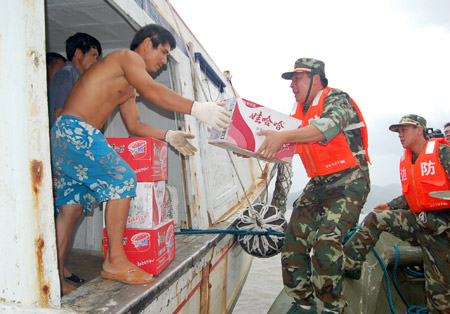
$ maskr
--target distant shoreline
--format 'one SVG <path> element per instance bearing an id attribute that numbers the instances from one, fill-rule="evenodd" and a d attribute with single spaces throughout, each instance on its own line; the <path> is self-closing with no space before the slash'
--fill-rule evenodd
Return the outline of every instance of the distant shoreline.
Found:
<path id="1" fill-rule="evenodd" d="M 371 190 L 369 194 L 366 202 L 363 208 L 362 213 L 366 214 L 372 211 L 375 206 L 381 203 L 386 203 L 397 197 L 401 194 L 401 184 L 392 184 L 385 186 L 371 185 Z M 298 191 L 289 193 L 287 198 L 287 202 L 286 209 L 292 209 L 294 201 L 299 197 L 303 190 Z M 272 197 L 272 193 L 270 193 L 270 200 Z"/>

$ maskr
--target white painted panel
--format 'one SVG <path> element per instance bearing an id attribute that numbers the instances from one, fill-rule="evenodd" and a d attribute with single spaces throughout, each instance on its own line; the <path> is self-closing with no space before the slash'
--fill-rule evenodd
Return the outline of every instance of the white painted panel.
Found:
<path id="1" fill-rule="evenodd" d="M 44 1 L 34 1 L 16 0 L 3 3 L 0 10 L 0 156 L 0 221 L 2 233 L 0 240 L 0 287 L 0 299 L 28 306 L 59 306 L 59 281 L 57 272 L 50 162 L 46 89 Z"/>

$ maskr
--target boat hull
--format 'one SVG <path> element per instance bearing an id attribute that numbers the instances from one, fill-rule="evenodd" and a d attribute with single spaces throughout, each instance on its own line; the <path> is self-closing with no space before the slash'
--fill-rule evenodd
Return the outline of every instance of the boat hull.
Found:
<path id="1" fill-rule="evenodd" d="M 395 250 L 393 245 L 398 243 L 400 248 L 400 255 L 399 266 L 405 266 L 420 265 L 422 261 L 421 251 L 419 247 L 413 247 L 406 243 L 396 238 L 388 233 L 382 233 L 375 249 L 386 267 L 389 275 L 389 289 L 384 274 L 383 268 L 373 252 L 368 255 L 366 261 L 363 266 L 361 280 L 353 280 L 345 278 L 343 289 L 343 294 L 346 299 L 348 304 L 345 310 L 345 314 L 368 314 L 391 313 L 390 297 L 392 301 L 392 305 L 398 313 L 406 313 L 407 309 L 405 304 L 394 286 L 393 267 L 395 260 Z M 408 276 L 399 270 L 396 277 L 400 290 L 410 304 L 422 307 L 426 307 L 426 302 L 424 284 L 424 279 Z M 289 309 L 294 299 L 287 295 L 283 289 L 277 297 L 270 309 L 268 313 L 273 314 L 286 313 Z M 323 309 L 323 303 L 316 299 L 318 304 L 318 311 Z"/>

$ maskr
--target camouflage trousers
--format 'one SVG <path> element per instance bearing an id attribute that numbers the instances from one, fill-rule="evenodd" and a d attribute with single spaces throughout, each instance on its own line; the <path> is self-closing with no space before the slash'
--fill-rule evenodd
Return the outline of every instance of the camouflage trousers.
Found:
<path id="1" fill-rule="evenodd" d="M 420 215 L 414 213 L 409 210 L 395 209 L 397 210 L 384 210 L 371 212 L 364 220 L 358 229 L 345 245 L 344 251 L 347 256 L 356 267 L 360 267 L 365 259 L 366 255 L 372 250 L 379 238 L 381 232 L 385 231 L 390 233 L 403 240 L 415 245 L 419 244 L 422 248 L 424 272 L 426 281 L 425 286 L 427 301 L 427 307 L 431 313 L 450 313 L 450 209 L 424 212 Z"/>
<path id="2" fill-rule="evenodd" d="M 343 249 L 342 242 L 350 230 L 357 224 L 360 212 L 365 202 L 370 189 L 368 180 L 364 178 L 359 178 L 335 187 L 324 184 L 317 184 L 312 180 L 308 183 L 299 199 L 295 202 L 291 218 L 285 234 L 285 240 L 282 255 L 282 270 L 285 289 L 288 295 L 294 298 L 297 304 L 306 305 L 315 305 L 314 294 L 325 304 L 326 309 L 341 311 L 347 303 L 341 294 L 343 279 Z"/>

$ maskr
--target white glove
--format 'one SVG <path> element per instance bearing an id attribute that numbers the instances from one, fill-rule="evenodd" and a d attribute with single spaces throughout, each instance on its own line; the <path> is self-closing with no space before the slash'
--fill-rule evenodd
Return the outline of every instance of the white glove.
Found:
<path id="1" fill-rule="evenodd" d="M 182 154 L 186 156 L 189 156 L 194 154 L 197 150 L 190 142 L 188 139 L 192 139 L 196 137 L 192 134 L 186 132 L 178 131 L 168 130 L 165 135 L 165 141 L 167 142 L 176 149 Z"/>
<path id="2" fill-rule="evenodd" d="M 195 117 L 199 120 L 205 123 L 211 125 L 215 129 L 222 131 L 228 127 L 232 123 L 231 116 L 231 112 L 222 107 L 227 103 L 225 101 L 219 102 L 209 102 L 201 103 L 194 101 L 192 105 L 191 111 L 191 115 Z"/>

